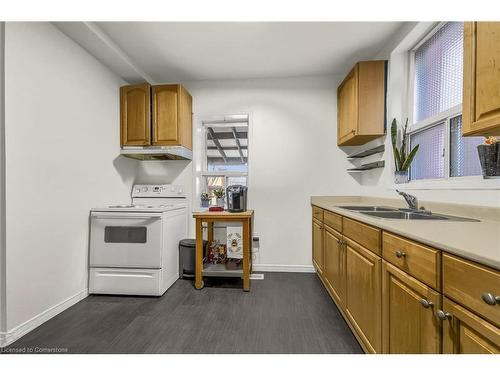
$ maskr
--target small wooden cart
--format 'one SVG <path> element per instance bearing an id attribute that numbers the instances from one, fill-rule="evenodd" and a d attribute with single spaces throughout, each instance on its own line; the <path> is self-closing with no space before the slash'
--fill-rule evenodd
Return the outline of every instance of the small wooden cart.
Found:
<path id="1" fill-rule="evenodd" d="M 203 276 L 204 272 L 203 265 L 203 222 L 206 222 L 208 226 L 208 240 L 210 243 L 213 239 L 213 230 L 214 222 L 241 222 L 243 226 L 243 267 L 242 271 L 243 287 L 244 292 L 250 290 L 251 257 L 252 223 L 254 210 L 247 210 L 247 211 L 236 213 L 226 212 L 228 211 L 212 212 L 206 211 L 193 213 L 193 216 L 196 220 L 196 262 L 195 289 L 201 289 L 204 287 Z"/>

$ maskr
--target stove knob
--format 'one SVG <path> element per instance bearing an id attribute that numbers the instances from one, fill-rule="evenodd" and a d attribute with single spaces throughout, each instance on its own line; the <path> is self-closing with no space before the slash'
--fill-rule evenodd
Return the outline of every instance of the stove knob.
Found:
<path id="1" fill-rule="evenodd" d="M 142 190 L 143 192 L 147 192 L 148 190 L 148 188 L 147 187 L 143 187 Z"/>
<path id="2" fill-rule="evenodd" d="M 174 192 L 175 191 L 175 187 L 171 187 L 171 192 Z"/>

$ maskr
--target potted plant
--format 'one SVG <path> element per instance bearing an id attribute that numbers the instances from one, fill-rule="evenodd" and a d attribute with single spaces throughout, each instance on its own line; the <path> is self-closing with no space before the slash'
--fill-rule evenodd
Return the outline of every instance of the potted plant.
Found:
<path id="1" fill-rule="evenodd" d="M 419 146 L 418 143 L 407 155 L 407 133 L 408 119 L 406 119 L 406 123 L 402 130 L 401 143 L 398 148 L 398 127 L 397 120 L 394 118 L 391 125 L 391 138 L 393 150 L 395 165 L 395 182 L 398 184 L 403 183 L 407 183 L 409 179 L 408 173 L 409 168 L 418 150 Z"/>
<path id="2" fill-rule="evenodd" d="M 487 179 L 492 178 L 500 178 L 500 140 L 497 138 L 492 136 L 486 138 L 483 144 L 477 146 L 478 150 L 479 158 L 481 165 L 482 170 L 483 178 Z"/>
<path id="3" fill-rule="evenodd" d="M 225 191 L 222 187 L 214 190 L 213 193 L 216 198 L 216 205 L 220 207 L 224 207 L 225 202 L 224 197 L 225 199 Z"/>
<path id="4" fill-rule="evenodd" d="M 201 207 L 209 207 L 209 203 L 210 199 L 208 193 L 204 192 L 202 192 L 200 196 L 201 202 Z"/>

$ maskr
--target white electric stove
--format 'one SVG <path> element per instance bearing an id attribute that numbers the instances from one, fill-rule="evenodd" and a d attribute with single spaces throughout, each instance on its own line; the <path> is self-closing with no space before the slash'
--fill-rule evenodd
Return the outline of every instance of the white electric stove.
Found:
<path id="1" fill-rule="evenodd" d="M 178 279 L 178 242 L 187 235 L 187 208 L 186 197 L 181 186 L 164 184 L 162 185 L 134 185 L 131 196 L 132 200 L 131 204 L 117 204 L 92 209 L 90 215 L 90 235 L 89 292 L 95 294 L 153 295 L 160 296 Z"/>

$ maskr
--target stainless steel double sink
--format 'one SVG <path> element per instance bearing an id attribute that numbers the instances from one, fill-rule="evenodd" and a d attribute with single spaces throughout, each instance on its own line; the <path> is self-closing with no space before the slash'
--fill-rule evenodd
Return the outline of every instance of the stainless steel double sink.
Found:
<path id="1" fill-rule="evenodd" d="M 357 212 L 361 214 L 384 219 L 405 220 L 430 220 L 451 221 L 474 222 L 478 222 L 479 220 L 470 218 L 462 217 L 431 213 L 430 211 L 418 210 L 414 210 L 382 206 L 337 206 L 340 208 Z"/>

